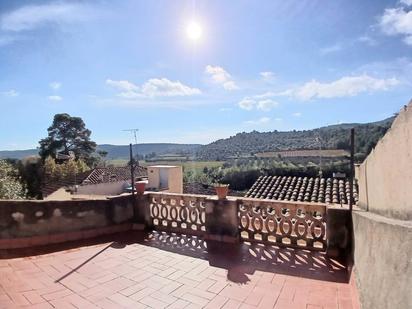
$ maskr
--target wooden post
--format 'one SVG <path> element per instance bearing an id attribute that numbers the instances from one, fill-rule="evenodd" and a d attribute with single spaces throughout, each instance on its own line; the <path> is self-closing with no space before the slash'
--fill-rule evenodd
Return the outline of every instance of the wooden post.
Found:
<path id="1" fill-rule="evenodd" d="M 134 172 L 134 167 L 133 158 L 132 143 L 130 143 L 130 165 L 131 171 L 132 193 L 133 199 L 134 197 L 135 193 L 135 189 Z"/>
<path id="2" fill-rule="evenodd" d="M 353 191 L 353 185 L 355 173 L 354 164 L 354 157 L 355 147 L 354 143 L 355 137 L 355 129 L 353 128 L 351 129 L 350 142 L 350 196 L 349 207 L 350 211 L 352 211 L 354 198 Z"/>

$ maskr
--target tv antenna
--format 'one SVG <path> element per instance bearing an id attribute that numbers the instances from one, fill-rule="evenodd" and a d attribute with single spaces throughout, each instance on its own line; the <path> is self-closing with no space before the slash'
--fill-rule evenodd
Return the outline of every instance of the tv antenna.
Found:
<path id="1" fill-rule="evenodd" d="M 133 134 L 135 140 L 135 144 L 137 144 L 137 132 L 140 130 L 138 129 L 126 129 L 122 130 L 125 131 L 129 132 Z"/>

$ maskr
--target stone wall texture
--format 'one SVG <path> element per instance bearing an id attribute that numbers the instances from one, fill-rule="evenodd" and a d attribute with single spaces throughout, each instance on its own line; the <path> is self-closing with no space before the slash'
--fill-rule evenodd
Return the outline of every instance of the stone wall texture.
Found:
<path id="1" fill-rule="evenodd" d="M 408 105 L 403 107 L 390 129 L 367 158 L 359 167 L 357 171 L 359 190 L 359 199 L 358 206 L 362 209 L 353 211 L 352 218 L 353 222 L 354 248 L 353 256 L 358 287 L 363 308 L 412 308 L 412 262 L 411 258 L 412 246 L 412 100 Z"/>
<path id="2" fill-rule="evenodd" d="M 368 212 L 360 211 L 354 211 L 353 216 L 355 249 L 354 253 L 356 278 L 357 278 L 361 304 L 363 309 L 383 309 L 390 308 L 405 309 L 412 308 L 412 264 L 411 260 L 412 244 L 412 223 L 388 218 Z"/>
<path id="3" fill-rule="evenodd" d="M 359 190 L 359 206 L 363 209 L 386 216 L 402 220 L 412 220 L 412 116 L 412 100 L 408 106 L 404 106 L 396 118 L 391 128 L 379 142 L 371 153 L 359 168 L 358 172 Z"/>
<path id="4" fill-rule="evenodd" d="M 38 237 L 37 241 L 44 243 L 51 242 L 44 237 L 54 237 L 57 235 L 67 235 L 71 233 L 78 233 L 70 235 L 74 239 L 86 238 L 87 231 L 100 231 L 96 233 L 89 233 L 91 237 L 101 234 L 110 233 L 116 230 L 111 228 L 124 224 L 131 223 L 133 219 L 133 201 L 130 195 L 106 199 L 96 200 L 82 200 L 50 201 L 46 200 L 34 201 L 29 200 L 21 201 L 12 201 L 6 200 L 0 201 L 0 240 L 5 248 L 7 240 L 14 245 L 18 247 L 26 247 L 32 245 L 33 237 Z M 15 240 L 20 239 L 20 245 Z"/>

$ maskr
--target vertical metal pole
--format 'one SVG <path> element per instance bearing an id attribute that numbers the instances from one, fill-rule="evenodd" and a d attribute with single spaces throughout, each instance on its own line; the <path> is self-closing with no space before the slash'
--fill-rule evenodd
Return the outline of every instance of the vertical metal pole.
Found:
<path id="1" fill-rule="evenodd" d="M 352 211 L 354 199 L 353 192 L 353 185 L 355 173 L 354 164 L 354 160 L 355 144 L 354 146 L 355 138 L 355 129 L 353 128 L 351 129 L 350 142 L 350 196 L 349 207 L 350 211 Z"/>
<path id="2" fill-rule="evenodd" d="M 134 133 L 135 142 L 136 158 L 136 166 L 139 166 L 138 155 L 136 148 L 137 148 L 137 133 L 136 135 L 137 130 L 135 130 Z"/>
<path id="3" fill-rule="evenodd" d="M 132 143 L 130 143 L 130 165 L 131 171 L 132 193 L 133 198 L 135 194 L 135 189 L 134 172 L 134 167 L 133 158 Z"/>

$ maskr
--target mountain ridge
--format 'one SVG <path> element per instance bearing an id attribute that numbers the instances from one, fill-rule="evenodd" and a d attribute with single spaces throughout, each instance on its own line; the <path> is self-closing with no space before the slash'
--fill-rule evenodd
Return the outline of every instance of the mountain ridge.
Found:
<path id="1" fill-rule="evenodd" d="M 395 116 L 383 120 L 367 123 L 347 123 L 331 125 L 307 130 L 277 131 L 278 130 L 263 132 L 254 131 L 250 132 L 240 132 L 235 135 L 223 139 L 219 139 L 206 145 L 198 144 L 162 143 L 141 143 L 134 146 L 134 150 L 140 155 L 146 155 L 154 152 L 158 155 L 173 153 L 171 154 L 193 155 L 197 158 L 205 160 L 220 160 L 238 156 L 253 155 L 258 152 L 303 149 L 314 149 L 319 148 L 319 138 L 322 139 L 322 147 L 327 149 L 340 148 L 344 148 L 348 146 L 348 129 L 353 127 L 357 128 L 356 143 L 357 148 L 356 152 L 368 153 L 391 125 Z M 108 152 L 107 159 L 129 159 L 129 145 L 98 144 L 96 151 L 102 150 Z M 0 151 L 0 158 L 4 158 L 21 159 L 28 156 L 33 156 L 38 154 L 38 149 L 28 149 L 24 150 L 6 150 Z"/>

